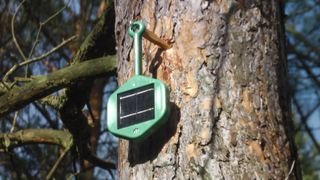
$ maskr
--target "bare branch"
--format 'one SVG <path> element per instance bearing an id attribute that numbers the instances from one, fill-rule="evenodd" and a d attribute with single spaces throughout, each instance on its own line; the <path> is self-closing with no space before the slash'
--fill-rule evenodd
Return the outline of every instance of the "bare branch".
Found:
<path id="1" fill-rule="evenodd" d="M 73 144 L 73 139 L 71 134 L 67 131 L 58 130 L 46 129 L 27 129 L 11 133 L 6 133 L 0 134 L 0 151 L 6 151 L 7 149 L 11 149 L 17 147 L 29 144 L 53 144 L 61 146 L 64 148 L 67 148 Z"/>
<path id="2" fill-rule="evenodd" d="M 27 4 L 29 3 L 25 3 L 24 6 L 26 12 L 29 17 L 27 18 L 29 19 L 36 25 L 40 25 L 41 23 L 40 19 L 36 16 L 34 15 L 30 5 Z M 46 26 L 42 26 L 41 31 L 41 32 L 46 38 L 54 47 L 58 45 L 58 44 L 55 40 L 55 39 L 51 37 L 50 31 Z M 58 53 L 66 60 L 69 60 L 69 58 L 65 52 L 60 49 L 58 49 Z M 35 40 L 34 45 L 34 47 L 37 42 Z"/>
<path id="3" fill-rule="evenodd" d="M 58 15 L 66 8 L 70 5 L 71 1 L 72 0 L 69 0 L 62 8 L 48 18 L 44 21 L 39 23 L 39 28 L 37 33 L 36 38 L 34 42 L 28 57 L 30 59 L 33 53 L 35 48 L 38 43 L 39 36 L 43 26 L 44 26 L 50 21 Z M 47 53 L 46 53 L 47 55 L 42 57 L 42 58 L 37 59 L 40 60 L 48 56 L 49 55 L 53 52 L 60 48 L 64 42 L 63 42 L 55 48 L 52 49 L 52 50 Z M 28 63 L 26 67 L 25 75 L 27 78 Z M 36 59 L 34 62 L 37 61 Z M 33 60 L 28 60 L 31 61 L 32 61 Z M 50 52 L 51 52 L 50 54 L 49 52 Z M 29 62 L 31 63 L 33 62 Z"/>
<path id="4" fill-rule="evenodd" d="M 11 31 L 14 43 L 19 53 L 22 57 L 23 58 L 23 62 L 17 65 L 14 65 L 5 75 L 3 79 L 4 82 L 7 82 L 9 75 L 10 75 L 20 67 L 27 65 L 32 63 L 40 60 L 43 59 L 59 49 L 60 48 L 76 38 L 76 36 L 73 36 L 67 39 L 68 40 L 63 40 L 60 44 L 53 48 L 51 50 L 44 54 L 34 58 L 31 58 L 31 57 L 38 42 L 39 36 L 43 26 L 44 26 L 50 21 L 58 15 L 65 9 L 69 6 L 72 0 L 70 0 L 60 9 L 44 21 L 39 23 L 39 28 L 34 42 L 30 52 L 28 58 L 26 57 L 21 48 L 16 38 L 15 33 L 15 19 L 18 12 L 21 7 L 25 1 L 26 0 L 23 0 L 19 5 L 13 16 L 11 23 L 11 27 L 12 31 Z M 25 76 L 27 77 L 27 67 L 26 70 Z"/>
<path id="5" fill-rule="evenodd" d="M 20 46 L 16 38 L 15 33 L 15 27 L 14 25 L 16 16 L 23 3 L 26 1 L 24 0 L 18 5 L 17 9 L 14 14 L 11 22 L 11 31 L 13 39 L 15 45 L 18 50 L 19 54 L 22 56 L 23 60 L 27 60 L 27 59 Z"/>
<path id="6" fill-rule="evenodd" d="M 8 92 L 6 91 L 10 89 L 8 85 L 1 80 L 0 81 L 0 96 L 6 92 Z"/>
<path id="7" fill-rule="evenodd" d="M 1 96 L 0 97 L 0 117 L 10 112 L 12 112 L 21 108 L 33 101 L 44 97 L 56 91 L 69 86 L 83 80 L 90 78 L 109 74 L 115 71 L 116 67 L 116 60 L 114 56 L 110 56 L 108 57 L 104 57 L 80 63 L 74 64 L 73 65 L 54 72 L 47 76 L 39 77 L 36 78 L 30 82 L 20 87 L 15 86 L 10 90 Z"/>
<path id="8" fill-rule="evenodd" d="M 51 116 L 50 115 L 46 109 L 45 107 L 42 107 L 37 103 L 34 102 L 32 103 L 35 107 L 40 113 L 47 121 L 52 129 L 56 129 L 58 128 L 58 124 L 52 120 Z"/>
<path id="9" fill-rule="evenodd" d="M 320 151 L 320 145 L 316 139 L 313 133 L 312 132 L 312 131 L 307 123 L 307 119 L 302 110 L 301 107 L 298 102 L 296 98 L 294 96 L 293 98 L 293 102 L 295 106 L 297 109 L 298 114 L 300 115 L 301 121 L 301 122 L 304 126 L 304 129 L 305 127 L 307 133 L 311 139 L 313 143 L 318 151 L 319 153 Z"/>
<path id="10" fill-rule="evenodd" d="M 18 69 L 19 65 L 17 64 L 16 64 L 11 68 L 9 70 L 4 76 L 2 80 L 4 83 L 5 84 L 8 86 L 7 83 L 9 75 L 11 74 Z"/>
<path id="11" fill-rule="evenodd" d="M 37 57 L 31 59 L 27 59 L 24 61 L 20 63 L 13 66 L 5 75 L 3 79 L 4 82 L 7 82 L 9 76 L 14 72 L 20 67 L 36 62 L 45 58 L 50 55 L 56 51 L 60 48 L 62 47 L 73 40 L 76 39 L 76 36 L 73 36 L 67 39 L 68 40 L 63 40 L 59 45 L 51 49 L 51 50 L 44 54 Z"/>
<path id="12" fill-rule="evenodd" d="M 19 112 L 20 111 L 16 111 L 14 115 L 13 121 L 11 127 L 10 132 L 11 134 L 14 130 L 16 122 Z"/>
<path id="13" fill-rule="evenodd" d="M 320 100 L 317 104 L 306 113 L 305 112 L 304 119 L 308 120 L 307 119 L 319 108 L 320 104 Z M 298 128 L 296 130 L 297 132 L 301 130 L 301 124 L 304 124 L 301 122 L 299 126 L 298 124 Z"/>
<path id="14" fill-rule="evenodd" d="M 290 44 L 288 44 L 288 50 L 287 48 L 288 53 L 292 53 L 293 54 L 298 58 L 309 62 L 316 66 L 320 66 L 320 63 L 319 58 L 312 56 L 311 56 L 309 52 L 303 52 L 298 50 L 294 45 Z"/>
<path id="15" fill-rule="evenodd" d="M 71 143 L 70 146 L 63 150 L 63 152 L 59 157 L 52 168 L 51 169 L 46 177 L 46 179 L 51 179 L 52 176 L 56 169 L 67 153 L 70 149 L 72 145 Z"/>
<path id="16" fill-rule="evenodd" d="M 310 79 L 312 79 L 313 82 L 319 87 L 320 87 L 320 80 L 316 77 L 311 68 L 312 67 L 309 67 L 305 61 L 299 58 L 300 59 L 298 59 L 300 63 L 302 66 L 302 67 L 308 75 Z"/>
<path id="17" fill-rule="evenodd" d="M 56 51 L 60 48 L 62 47 L 73 40 L 77 38 L 76 37 L 75 35 L 67 39 L 62 41 L 60 44 L 53 48 L 49 51 L 44 54 L 40 55 L 40 56 L 29 59 L 28 60 L 23 62 L 19 64 L 19 67 L 29 64 L 36 62 L 47 57 Z"/>
<path id="18" fill-rule="evenodd" d="M 92 164 L 99 167 L 104 169 L 107 170 L 114 169 L 116 168 L 114 163 L 103 160 L 99 158 L 93 154 L 91 153 L 92 154 L 88 154 L 90 155 L 84 158 L 89 161 Z M 112 175 L 111 171 L 110 174 Z"/>
<path id="19" fill-rule="evenodd" d="M 320 48 L 315 45 L 311 42 L 306 39 L 304 35 L 303 35 L 299 32 L 294 29 L 295 28 L 291 26 L 287 26 L 289 27 L 286 27 L 286 30 L 294 36 L 297 40 L 301 42 L 308 48 L 319 56 L 320 56 Z"/>

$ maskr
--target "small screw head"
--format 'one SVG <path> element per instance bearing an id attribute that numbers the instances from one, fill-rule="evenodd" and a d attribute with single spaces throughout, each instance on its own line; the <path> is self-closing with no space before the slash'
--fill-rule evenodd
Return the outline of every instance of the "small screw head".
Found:
<path id="1" fill-rule="evenodd" d="M 140 130 L 138 129 L 140 128 L 136 128 L 133 130 L 133 134 L 138 134 Z"/>

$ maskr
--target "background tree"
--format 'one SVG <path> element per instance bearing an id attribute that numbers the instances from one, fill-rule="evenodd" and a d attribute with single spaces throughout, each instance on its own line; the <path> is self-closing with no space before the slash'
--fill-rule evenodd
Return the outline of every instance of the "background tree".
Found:
<path id="1" fill-rule="evenodd" d="M 299 164 L 296 160 L 296 154 L 292 137 L 290 121 L 290 110 L 287 81 L 287 66 L 286 62 L 284 29 L 282 19 L 282 6 L 278 1 L 144 1 L 116 0 L 116 29 L 118 48 L 118 75 L 120 85 L 133 74 L 131 70 L 133 66 L 131 46 L 131 41 L 125 30 L 131 19 L 144 19 L 150 30 L 172 43 L 173 47 L 169 50 L 164 51 L 144 40 L 144 73 L 162 80 L 167 83 L 171 90 L 171 99 L 173 111 L 167 125 L 145 141 L 139 143 L 120 140 L 119 153 L 119 179 L 248 179 L 252 178 L 273 179 L 300 179 Z"/>
<path id="2" fill-rule="evenodd" d="M 93 167 L 97 166 L 108 169 L 113 169 L 114 165 L 98 159 L 90 154 L 97 152 L 99 136 L 105 136 L 105 131 L 100 131 L 100 115 L 101 115 L 104 84 L 108 81 L 108 77 L 98 79 L 93 83 L 83 82 L 76 85 L 70 86 L 74 82 L 69 73 L 79 80 L 84 76 L 100 76 L 106 73 L 108 62 L 104 61 L 103 56 L 115 54 L 114 35 L 114 16 L 113 5 L 105 1 L 67 1 L 57 1 L 46 3 L 42 1 L 4 1 L 1 5 L 1 19 L 4 25 L 0 27 L 4 35 L 1 39 L 1 74 L 2 78 L 1 91 L 2 96 L 1 127 L 4 134 L 0 134 L 1 142 L 1 157 L 3 164 L 1 171 L 1 177 L 12 178 L 42 179 L 46 177 L 66 178 L 72 172 L 78 173 L 80 165 L 87 178 L 93 175 Z M 100 143 L 109 145 L 102 155 L 103 159 L 115 162 L 116 158 L 114 141 L 106 136 Z M 46 89 L 39 89 L 39 82 L 43 77 L 33 77 L 37 75 L 45 74 L 53 72 L 49 81 L 43 81 Z M 64 87 L 69 87 L 71 87 L 39 101 L 34 101 Z M 10 93 L 14 95 L 26 95 L 15 101 L 6 98 Z M 98 58 L 102 59 L 85 64 L 74 65 L 78 62 Z M 30 105 L 10 115 L 8 113 L 33 101 Z M 60 71 L 55 71 L 71 63 L 73 68 Z M 60 146 L 36 145 L 26 145 L 40 143 L 56 144 Z M 84 43 L 81 43 L 87 35 L 92 29 L 93 24 L 97 24 Z M 77 39 L 63 40 L 76 34 Z M 82 108 L 86 104 L 88 108 L 82 113 Z M 11 107 L 12 103 L 17 103 L 15 108 Z M 13 93 L 22 91 L 18 88 L 24 89 L 23 93 Z M 44 130 L 39 131 L 32 128 L 40 128 Z M 102 15 L 98 23 L 96 18 Z M 98 69 L 93 66 L 106 67 Z M 47 52 L 53 52 L 48 57 Z M 60 131 L 65 128 L 70 131 Z M 113 7 L 105 11 L 108 6 Z M 21 139 L 17 138 L 22 133 Z M 31 62 L 26 67 L 27 62 Z M 87 65 L 92 65 L 90 69 Z M 4 99 L 9 100 L 5 103 Z"/>
<path id="3" fill-rule="evenodd" d="M 320 13 L 320 6 L 319 1 L 302 0 L 304 1 L 287 0 L 286 5 L 286 11 L 287 17 L 286 26 L 288 41 L 288 52 L 289 72 L 291 92 L 293 99 L 293 110 L 296 123 L 295 132 L 300 151 L 301 166 L 303 171 L 303 175 L 304 179 L 319 179 L 320 171 L 319 163 L 320 164 L 320 145 L 319 141 L 320 137 L 319 125 L 320 127 L 319 118 L 319 69 L 320 49 L 318 48 L 320 44 L 320 28 L 318 20 Z"/>

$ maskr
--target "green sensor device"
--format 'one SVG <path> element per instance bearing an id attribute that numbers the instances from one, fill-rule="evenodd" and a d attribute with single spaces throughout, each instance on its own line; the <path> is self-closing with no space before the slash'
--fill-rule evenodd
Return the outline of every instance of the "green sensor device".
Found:
<path id="1" fill-rule="evenodd" d="M 130 36 L 134 39 L 134 61 L 135 75 L 127 81 L 124 85 L 120 87 L 109 97 L 107 113 L 107 129 L 114 135 L 121 138 L 133 140 L 139 140 L 144 139 L 147 137 L 162 124 L 167 120 L 170 112 L 169 91 L 166 85 L 159 80 L 141 75 L 142 63 L 142 35 L 145 29 L 144 24 L 140 21 L 135 21 L 130 26 L 128 31 Z"/>

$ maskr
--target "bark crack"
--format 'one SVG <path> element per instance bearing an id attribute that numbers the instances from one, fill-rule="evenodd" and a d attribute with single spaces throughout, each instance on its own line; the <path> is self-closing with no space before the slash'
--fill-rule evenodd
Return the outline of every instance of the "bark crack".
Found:
<path id="1" fill-rule="evenodd" d="M 179 154 L 180 140 L 182 133 L 183 127 L 179 122 L 178 134 L 179 132 L 178 137 L 177 143 L 176 145 L 176 149 L 174 153 L 175 155 L 175 159 L 173 167 L 174 167 L 174 175 L 172 179 L 175 179 L 173 178 L 177 177 L 177 172 L 179 165 L 178 167 L 179 163 Z"/>

